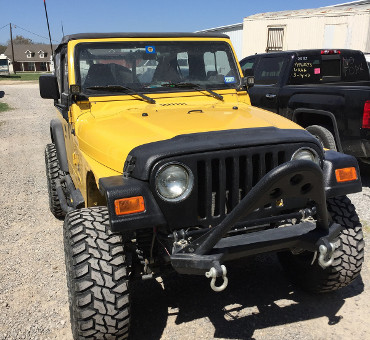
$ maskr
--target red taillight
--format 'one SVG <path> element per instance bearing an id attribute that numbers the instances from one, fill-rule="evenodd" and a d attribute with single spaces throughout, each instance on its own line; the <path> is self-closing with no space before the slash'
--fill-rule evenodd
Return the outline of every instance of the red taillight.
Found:
<path id="1" fill-rule="evenodd" d="M 369 129 L 370 129 L 370 101 L 366 101 L 364 105 L 363 116 L 362 124 L 362 128 Z"/>
<path id="2" fill-rule="evenodd" d="M 321 55 L 326 55 L 339 54 L 341 53 L 340 50 L 321 50 Z"/>

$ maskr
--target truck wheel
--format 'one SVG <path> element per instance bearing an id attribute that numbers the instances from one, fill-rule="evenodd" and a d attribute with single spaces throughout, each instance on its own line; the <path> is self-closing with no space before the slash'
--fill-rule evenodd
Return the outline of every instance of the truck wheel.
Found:
<path id="1" fill-rule="evenodd" d="M 61 207 L 60 202 L 56 190 L 56 186 L 55 181 L 62 178 L 64 176 L 64 172 L 61 171 L 58 159 L 56 153 L 56 149 L 54 144 L 47 144 L 45 151 L 45 155 L 46 173 L 48 190 L 49 198 L 49 204 L 50 210 L 55 217 L 59 219 L 64 219 L 65 214 Z"/>
<path id="2" fill-rule="evenodd" d="M 109 215 L 106 207 L 92 207 L 73 211 L 67 214 L 64 223 L 64 239 L 66 270 L 72 332 L 74 339 L 127 339 L 130 319 L 128 267 L 126 261 L 123 243 L 121 235 L 112 233 L 109 228 Z"/>
<path id="3" fill-rule="evenodd" d="M 333 198 L 327 200 L 328 210 L 334 222 L 342 225 L 344 228 L 339 237 L 333 241 L 340 246 L 334 251 L 334 260 L 332 265 L 324 270 L 318 265 L 317 258 L 312 266 L 313 253 L 309 252 L 305 252 L 298 255 L 294 255 L 290 252 L 283 252 L 278 254 L 281 263 L 284 269 L 293 282 L 299 285 L 306 290 L 318 293 L 328 292 L 337 290 L 350 284 L 360 273 L 364 256 L 364 242 L 363 238 L 362 227 L 354 207 L 349 199 L 345 196 Z"/>
<path id="4" fill-rule="evenodd" d="M 327 129 L 321 126 L 317 125 L 307 126 L 306 130 L 309 132 L 319 140 L 323 147 L 329 149 L 337 151 L 335 140 L 333 134 Z"/>

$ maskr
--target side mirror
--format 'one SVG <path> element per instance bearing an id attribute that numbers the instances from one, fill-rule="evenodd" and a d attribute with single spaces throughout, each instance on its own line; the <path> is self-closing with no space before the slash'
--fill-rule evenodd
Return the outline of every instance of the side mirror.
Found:
<path id="1" fill-rule="evenodd" d="M 254 76 L 248 76 L 243 78 L 243 86 L 244 84 L 247 88 L 248 89 L 254 86 L 255 80 Z"/>
<path id="2" fill-rule="evenodd" d="M 40 96 L 45 99 L 52 99 L 56 100 L 60 98 L 59 90 L 56 76 L 48 74 L 49 75 L 41 75 L 39 79 L 39 84 Z"/>

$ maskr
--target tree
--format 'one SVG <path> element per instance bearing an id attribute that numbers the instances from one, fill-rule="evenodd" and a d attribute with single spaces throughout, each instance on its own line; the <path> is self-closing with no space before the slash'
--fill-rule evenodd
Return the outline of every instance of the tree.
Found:
<path id="1" fill-rule="evenodd" d="M 8 46 L 0 44 L 0 54 L 4 53 L 7 47 Z"/>
<path id="2" fill-rule="evenodd" d="M 16 36 L 13 40 L 13 44 L 33 44 L 33 43 L 32 39 L 26 38 L 21 35 L 16 35 Z M 9 39 L 7 43 L 9 45 L 11 43 Z"/>

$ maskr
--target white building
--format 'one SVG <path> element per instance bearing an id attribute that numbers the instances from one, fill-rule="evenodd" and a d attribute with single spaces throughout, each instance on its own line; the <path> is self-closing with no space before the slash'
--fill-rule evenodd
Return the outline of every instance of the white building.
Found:
<path id="1" fill-rule="evenodd" d="M 229 36 L 238 58 L 240 59 L 242 58 L 243 46 L 243 25 L 242 23 L 238 23 L 236 24 L 230 25 L 213 28 L 197 31 L 198 34 L 199 32 L 206 33 L 221 33 L 225 34 Z"/>
<path id="2" fill-rule="evenodd" d="M 366 53 L 370 53 L 370 0 L 365 1 L 355 1 L 348 3 L 314 9 L 307 9 L 256 14 L 251 16 L 245 17 L 243 23 L 243 44 L 242 57 L 258 53 L 283 50 L 332 48 L 337 49 L 344 48 L 361 50 Z"/>

